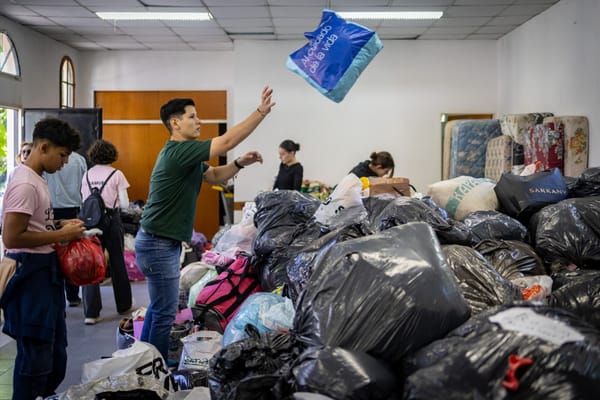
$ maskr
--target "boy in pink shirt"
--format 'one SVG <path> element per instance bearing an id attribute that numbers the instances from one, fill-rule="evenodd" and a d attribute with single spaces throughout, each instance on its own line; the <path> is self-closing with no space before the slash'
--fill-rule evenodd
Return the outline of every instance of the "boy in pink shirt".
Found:
<path id="1" fill-rule="evenodd" d="M 17 266 L 15 274 L 9 281 L 0 302 L 5 318 L 3 332 L 17 340 L 17 355 L 15 361 L 13 383 L 13 399 L 34 399 L 38 396 L 46 397 L 53 394 L 64 378 L 67 358 L 66 348 L 67 340 L 65 314 L 64 282 L 53 245 L 57 242 L 74 240 L 83 237 L 84 228 L 83 222 L 77 219 L 62 221 L 61 226 L 55 227 L 50 197 L 46 180 L 42 176 L 42 172 L 53 173 L 60 169 L 68 160 L 70 153 L 80 147 L 80 135 L 65 122 L 49 118 L 36 123 L 33 133 L 33 148 L 30 156 L 15 172 L 6 190 L 4 198 L 2 239 L 7 252 L 6 256 L 16 260 Z"/>

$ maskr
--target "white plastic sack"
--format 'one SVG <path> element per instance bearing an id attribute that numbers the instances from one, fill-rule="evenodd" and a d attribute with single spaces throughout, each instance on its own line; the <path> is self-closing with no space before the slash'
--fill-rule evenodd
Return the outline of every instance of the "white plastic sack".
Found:
<path id="1" fill-rule="evenodd" d="M 81 380 L 83 384 L 100 380 L 108 377 L 112 377 L 132 373 L 136 373 L 143 376 L 151 376 L 158 380 L 162 386 L 174 392 L 173 379 L 165 361 L 158 350 L 152 345 L 148 343 L 136 340 L 131 347 L 122 350 L 118 350 L 113 353 L 111 358 L 101 359 L 85 363 L 82 368 Z"/>
<path id="2" fill-rule="evenodd" d="M 452 179 L 440 181 L 433 184 L 429 185 L 427 194 L 440 206 L 445 209 L 450 217 L 458 220 L 462 220 L 471 212 L 483 210 L 498 210 L 498 200 L 494 188 L 495 184 L 492 180 L 484 178 L 475 178 L 467 176 L 461 176 Z"/>
<path id="3" fill-rule="evenodd" d="M 207 371 L 209 366 L 209 362 L 214 354 L 221 350 L 221 344 L 223 336 L 219 333 L 214 331 L 203 330 L 198 332 L 193 333 L 181 339 L 183 345 L 183 349 L 179 365 L 180 370 L 186 369 Z"/>
<path id="4" fill-rule="evenodd" d="M 65 392 L 53 397 L 59 400 L 95 400 L 97 394 L 106 392 L 127 391 L 141 388 L 153 391 L 158 394 L 162 399 L 169 399 L 169 392 L 161 386 L 163 384 L 152 376 L 141 376 L 132 371 L 123 375 L 106 377 L 95 381 L 71 386 Z"/>
<path id="5" fill-rule="evenodd" d="M 342 179 L 328 198 L 319 206 L 314 215 L 315 219 L 320 223 L 326 225 L 334 225 L 336 217 L 342 210 L 354 207 L 364 207 L 362 202 L 361 195 L 363 184 L 361 180 L 354 174 L 349 174 Z"/>

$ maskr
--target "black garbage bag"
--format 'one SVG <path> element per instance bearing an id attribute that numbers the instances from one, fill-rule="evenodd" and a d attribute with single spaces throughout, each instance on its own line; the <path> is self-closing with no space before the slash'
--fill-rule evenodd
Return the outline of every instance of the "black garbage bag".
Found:
<path id="1" fill-rule="evenodd" d="M 585 279 L 574 279 L 570 282 L 553 291 L 548 298 L 548 304 L 568 310 L 593 325 L 600 330 L 600 271 L 596 270 L 589 274 L 585 274 Z"/>
<path id="2" fill-rule="evenodd" d="M 398 197 L 391 202 L 375 219 L 374 225 L 377 231 L 383 231 L 392 227 L 412 222 L 424 222 L 430 225 L 434 230 L 441 244 L 456 244 L 471 245 L 473 241 L 471 233 L 462 222 L 445 217 L 440 213 L 436 207 L 434 202 L 430 200 L 425 201 L 407 197 Z"/>
<path id="3" fill-rule="evenodd" d="M 578 176 L 576 181 L 573 185 L 569 187 L 569 197 L 581 197 L 600 196 L 600 167 L 587 168 L 583 173 Z"/>
<path id="4" fill-rule="evenodd" d="M 434 201 L 431 197 L 432 196 L 426 196 L 421 199 L 421 200 L 432 208 L 436 210 L 436 211 L 442 218 L 446 220 L 450 218 L 446 209 L 442 207 Z"/>
<path id="5" fill-rule="evenodd" d="M 444 245 L 442 247 L 448 263 L 460 288 L 462 293 L 470 307 L 472 315 L 478 314 L 484 310 L 497 305 L 505 304 L 509 304 L 515 301 L 524 300 L 519 287 L 511 282 L 496 271 L 494 267 L 480 254 L 472 248 L 466 246 L 454 245 Z"/>
<path id="6" fill-rule="evenodd" d="M 257 328 L 251 325 L 246 325 L 246 332 L 249 337 L 232 343 L 222 349 L 212 357 L 209 363 L 208 383 L 212 399 L 227 400 L 279 400 L 291 394 L 293 390 L 289 384 L 292 365 L 303 350 L 298 344 L 292 335 L 274 332 L 260 334 Z"/>
<path id="7" fill-rule="evenodd" d="M 578 179 L 576 177 L 564 176 L 563 177 L 563 178 L 567 187 L 568 191 L 569 192 L 568 197 L 577 197 L 579 196 L 574 196 L 572 195 L 572 191 L 576 188 Z M 581 197 L 585 197 L 587 196 L 583 196 Z"/>
<path id="8" fill-rule="evenodd" d="M 552 267 L 553 272 L 560 270 L 563 266 L 574 264 L 580 268 L 600 268 L 600 197 L 566 199 L 556 204 L 545 207 L 534 215 L 531 219 L 529 229 L 532 244 L 544 263 Z"/>
<path id="9" fill-rule="evenodd" d="M 304 247 L 318 239 L 323 233 L 323 227 L 310 220 L 294 227 L 289 227 L 289 232 L 288 239 L 290 243 L 273 248 L 271 252 L 267 254 L 257 255 L 253 256 L 253 262 L 259 272 L 260 283 L 263 290 L 268 291 L 274 290 L 278 287 L 290 284 L 286 267 L 289 261 L 293 259 Z"/>
<path id="10" fill-rule="evenodd" d="M 185 390 L 192 389 L 196 387 L 208 387 L 208 372 L 205 370 L 180 369 L 172 373 L 173 378 L 175 381 L 179 390 Z"/>
<path id="11" fill-rule="evenodd" d="M 375 234 L 335 244 L 316 262 L 309 282 L 297 303 L 294 327 L 299 339 L 311 346 L 322 346 L 341 347 L 347 350 L 364 352 L 391 363 L 400 359 L 406 354 L 445 334 L 468 318 L 469 309 L 446 263 L 432 228 L 424 223 L 417 222 L 391 228 Z"/>
<path id="12" fill-rule="evenodd" d="M 541 259 L 530 245 L 521 241 L 488 239 L 480 242 L 473 247 L 488 260 L 493 267 L 505 278 L 510 280 L 522 277 L 524 275 L 545 275 L 549 272 Z"/>
<path id="13" fill-rule="evenodd" d="M 376 229 L 375 222 L 378 216 L 393 199 L 394 198 L 380 197 L 375 196 L 373 197 L 366 197 L 362 199 L 363 205 L 367 211 L 368 215 L 369 224 L 374 231 Z"/>
<path id="14" fill-rule="evenodd" d="M 317 258 L 326 252 L 330 247 L 336 243 L 369 235 L 373 233 L 370 228 L 363 223 L 356 223 L 343 227 L 339 228 L 324 235 L 305 246 L 296 253 L 295 257 L 288 261 L 286 265 L 285 264 L 290 284 L 290 297 L 295 304 L 298 296 L 305 287 L 312 273 L 312 270 Z"/>
<path id="15" fill-rule="evenodd" d="M 462 221 L 471 232 L 473 236 L 474 242 L 479 242 L 486 239 L 494 239 L 515 240 L 524 241 L 527 235 L 527 228 L 519 221 L 503 213 L 492 210 L 482 210 L 470 213 Z"/>
<path id="16" fill-rule="evenodd" d="M 339 347 L 335 348 L 326 347 L 321 349 L 310 348 L 302 354 L 298 361 L 298 365 L 293 368 L 293 372 L 298 390 L 313 392 L 326 395 L 337 400 L 386 400 L 399 399 L 401 395 L 401 388 L 396 377 L 388 366 L 379 360 L 365 353 L 349 351 Z"/>
<path id="17" fill-rule="evenodd" d="M 596 279 L 596 276 L 600 274 L 600 268 L 595 270 L 578 269 L 574 271 L 564 271 L 556 272 L 551 275 L 553 282 L 552 287 L 552 291 L 558 290 L 560 288 L 566 285 L 580 281 L 583 281 Z"/>
<path id="18" fill-rule="evenodd" d="M 257 228 L 257 232 L 253 242 L 253 249 L 255 254 L 259 256 L 266 256 L 271 253 L 274 249 L 288 246 L 297 235 L 295 228 L 299 225 L 308 221 L 312 218 L 320 203 L 316 198 L 300 192 L 291 190 L 280 190 L 278 191 L 261 193 L 255 197 L 255 201 L 257 209 L 254 215 L 254 223 Z"/>
<path id="19" fill-rule="evenodd" d="M 443 399 L 521 399 L 526 400 L 597 399 L 600 388 L 600 332 L 591 325 L 567 311 L 553 307 L 524 302 L 514 306 L 499 306 L 477 315 L 452 332 L 445 338 L 431 343 L 404 360 L 401 375 L 405 377 L 404 400 L 421 399 L 426 400 Z"/>

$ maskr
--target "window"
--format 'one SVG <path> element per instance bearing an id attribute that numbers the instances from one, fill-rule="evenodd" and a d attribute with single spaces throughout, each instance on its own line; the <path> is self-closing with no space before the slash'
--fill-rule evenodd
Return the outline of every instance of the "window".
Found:
<path id="1" fill-rule="evenodd" d="M 74 69 L 72 60 L 68 56 L 64 56 L 61 62 L 60 73 L 60 97 L 59 104 L 60 108 L 74 108 L 74 94 L 75 84 Z"/>
<path id="2" fill-rule="evenodd" d="M 17 55 L 16 50 L 9 36 L 4 32 L 0 32 L 0 72 L 8 74 L 15 76 L 20 76 L 20 71 L 18 59 Z"/>

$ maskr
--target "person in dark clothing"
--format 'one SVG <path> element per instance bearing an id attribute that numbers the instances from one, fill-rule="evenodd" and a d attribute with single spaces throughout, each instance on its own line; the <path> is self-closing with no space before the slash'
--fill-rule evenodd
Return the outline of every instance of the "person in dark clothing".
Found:
<path id="1" fill-rule="evenodd" d="M 101 195 L 110 216 L 110 224 L 100 237 L 103 249 L 108 252 L 109 260 L 109 268 L 112 281 L 113 291 L 117 312 L 121 315 L 129 314 L 134 306 L 131 289 L 124 257 L 124 231 L 120 215 L 120 209 L 127 209 L 129 205 L 127 189 L 130 185 L 122 171 L 115 169 L 110 165 L 118 160 L 118 151 L 112 142 L 100 139 L 93 143 L 88 152 L 89 159 L 94 164 L 82 178 L 81 187 L 82 198 L 87 199 L 91 194 L 91 187 L 99 188 L 104 186 Z M 96 284 L 83 286 L 84 320 L 85 325 L 93 325 L 101 320 L 100 315 L 102 304 L 100 285 Z"/>
<path id="2" fill-rule="evenodd" d="M 296 152 L 300 150 L 300 145 L 290 140 L 284 140 L 280 145 L 278 151 L 281 162 L 279 169 L 279 171 L 274 184 L 273 189 L 288 190 L 300 190 L 301 188 L 303 176 L 303 168 L 296 158 Z"/>
<path id="3" fill-rule="evenodd" d="M 385 175 L 393 176 L 394 172 L 394 161 L 390 153 L 385 151 L 373 152 L 370 156 L 370 160 L 366 160 L 356 165 L 349 173 L 353 173 L 358 177 L 381 177 Z"/>

